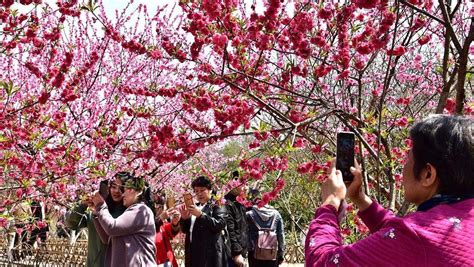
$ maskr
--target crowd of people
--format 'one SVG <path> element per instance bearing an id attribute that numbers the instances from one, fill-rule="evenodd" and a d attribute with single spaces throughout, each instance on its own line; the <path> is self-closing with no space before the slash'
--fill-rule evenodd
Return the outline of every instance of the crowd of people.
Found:
<path id="1" fill-rule="evenodd" d="M 151 188 L 142 177 L 136 177 L 127 172 L 118 172 L 112 181 L 107 183 L 108 190 L 104 192 L 99 191 L 83 201 L 67 214 L 65 224 L 73 230 L 88 227 L 88 249 L 87 266 L 149 266 L 178 267 L 170 241 L 180 233 L 185 234 L 185 266 L 210 267 L 245 266 L 248 261 L 248 266 L 277 266 L 283 262 L 284 250 L 284 234 L 283 221 L 279 212 L 268 204 L 262 207 L 255 205 L 248 209 L 236 200 L 243 190 L 243 186 L 238 186 L 226 195 L 224 204 L 214 198 L 212 182 L 207 176 L 199 176 L 192 181 L 193 197 L 190 202 L 170 204 L 163 194 L 153 194 Z M 255 204 L 260 200 L 259 190 L 252 190 L 251 195 Z M 259 257 L 261 250 L 268 252 L 269 257 Z M 233 172 L 234 179 L 238 179 L 238 172 Z M 259 246 L 262 240 L 267 242 L 263 246 Z"/>
<path id="2" fill-rule="evenodd" d="M 474 234 L 474 122 L 473 117 L 438 115 L 427 118 L 415 124 L 410 131 L 411 147 L 403 168 L 404 200 L 416 204 L 417 210 L 403 217 L 395 216 L 390 210 L 386 210 L 363 190 L 363 171 L 357 163 L 350 170 L 353 176 L 353 182 L 346 182 L 340 170 L 336 170 L 334 161 L 328 172 L 328 178 L 321 186 L 322 205 L 317 210 L 307 232 L 305 246 L 305 266 L 474 266 L 474 244 L 470 239 Z M 191 267 L 278 266 L 283 262 L 285 246 L 283 219 L 279 212 L 270 205 L 258 206 L 260 198 L 259 190 L 246 191 L 245 187 L 237 186 L 225 195 L 225 202 L 214 199 L 212 182 L 207 176 L 199 176 L 191 182 L 193 193 L 191 197 L 183 197 L 184 203 L 176 203 L 175 199 L 161 194 L 154 194 L 143 177 L 137 177 L 128 172 L 117 172 L 112 181 L 103 181 L 105 190 L 100 190 L 77 205 L 67 213 L 64 224 L 75 230 L 88 227 L 88 249 L 87 266 L 151 266 L 178 267 L 170 241 L 182 232 L 185 236 L 185 266 Z M 345 215 L 346 197 L 358 208 L 358 215 L 370 230 L 370 235 L 349 245 L 344 244 L 339 224 Z M 237 200 L 244 192 L 254 204 L 250 209 Z M 34 205 L 39 217 L 44 209 L 41 205 Z M 232 174 L 232 178 L 240 179 L 237 171 Z M 43 238 L 43 233 L 36 233 L 35 238 Z"/>

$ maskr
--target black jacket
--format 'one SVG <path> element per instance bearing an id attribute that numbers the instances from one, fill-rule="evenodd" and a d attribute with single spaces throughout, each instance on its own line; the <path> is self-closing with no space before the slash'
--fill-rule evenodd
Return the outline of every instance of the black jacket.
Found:
<path id="1" fill-rule="evenodd" d="M 228 215 L 226 220 L 230 243 L 231 256 L 233 257 L 239 255 L 247 257 L 248 227 L 246 215 L 246 208 L 236 200 L 236 196 L 230 193 L 225 196 L 225 198 L 227 201 L 226 206 Z"/>
<path id="2" fill-rule="evenodd" d="M 191 219 L 182 220 L 180 221 L 182 231 L 186 234 L 185 245 L 185 267 L 227 267 L 227 257 L 226 253 L 224 231 L 226 224 L 226 209 L 217 205 L 211 201 L 206 204 L 202 210 L 203 214 L 195 221 L 192 234 L 192 243 L 190 240 L 190 233 Z"/>

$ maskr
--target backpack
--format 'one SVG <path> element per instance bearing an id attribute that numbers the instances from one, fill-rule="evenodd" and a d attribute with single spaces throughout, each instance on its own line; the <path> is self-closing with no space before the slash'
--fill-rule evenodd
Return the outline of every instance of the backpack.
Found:
<path id="1" fill-rule="evenodd" d="M 254 213 L 250 211 L 250 217 L 258 229 L 258 237 L 255 246 L 254 254 L 254 258 L 258 260 L 277 260 L 278 242 L 276 231 L 274 228 L 274 224 L 276 220 L 276 215 L 273 216 L 272 221 L 270 228 L 262 228 L 256 221 L 254 217 Z"/>

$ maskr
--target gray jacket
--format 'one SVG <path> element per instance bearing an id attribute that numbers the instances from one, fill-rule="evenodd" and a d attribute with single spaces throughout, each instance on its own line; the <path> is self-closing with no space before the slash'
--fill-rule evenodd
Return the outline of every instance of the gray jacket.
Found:
<path id="1" fill-rule="evenodd" d="M 123 214 L 115 219 L 110 214 L 105 203 L 95 208 L 98 212 L 98 218 L 93 220 L 97 231 L 103 241 L 108 241 L 108 246 L 106 255 L 105 266 L 156 266 L 155 257 L 156 253 L 155 240 L 156 231 L 153 213 L 149 207 L 142 203 L 136 203 L 127 208 Z"/>
<path id="2" fill-rule="evenodd" d="M 258 237 L 258 229 L 255 223 L 256 223 L 262 228 L 270 228 L 272 224 L 272 220 L 275 220 L 273 228 L 277 234 L 278 244 L 278 248 L 277 255 L 278 259 L 283 259 L 285 246 L 284 229 L 283 221 L 281 216 L 279 212 L 275 209 L 268 205 L 263 206 L 265 207 L 260 208 L 253 206 L 251 210 L 247 211 L 248 229 L 248 251 L 251 252 L 255 250 L 255 245 L 257 241 Z M 254 216 L 251 216 L 252 212 Z"/>

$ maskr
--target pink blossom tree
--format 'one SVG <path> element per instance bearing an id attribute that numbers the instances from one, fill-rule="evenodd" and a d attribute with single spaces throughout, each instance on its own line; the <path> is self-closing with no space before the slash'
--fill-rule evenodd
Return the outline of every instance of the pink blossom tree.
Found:
<path id="1" fill-rule="evenodd" d="M 1 209 L 8 213 L 21 200 L 32 199 L 63 204 L 72 202 L 80 194 L 93 190 L 99 179 L 110 177 L 118 170 L 132 170 L 138 175 L 146 175 L 157 188 L 180 184 L 185 187 L 193 173 L 187 171 L 199 152 L 221 143 L 245 139 L 245 146 L 237 158 L 215 157 L 216 171 L 221 168 L 239 168 L 245 181 L 265 186 L 262 204 L 280 196 L 286 184 L 303 177 L 309 182 L 322 180 L 330 158 L 334 156 L 336 130 L 355 131 L 358 140 L 357 153 L 363 167 L 366 189 L 393 208 L 404 212 L 406 206 L 400 196 L 401 167 L 408 147 L 407 129 L 414 121 L 430 113 L 473 114 L 472 86 L 470 82 L 474 32 L 473 17 L 466 1 L 449 2 L 356 0 L 352 1 L 268 1 L 262 5 L 233 0 L 217 1 L 181 1 L 170 10 L 163 8 L 149 13 L 146 6 L 131 4 L 112 18 L 108 17 L 100 1 L 60 1 L 51 5 L 37 1 L 3 1 L 0 6 L 1 35 L 0 60 L 3 71 L 0 75 L 0 127 Z M 15 11 L 20 4 L 25 12 Z"/>

